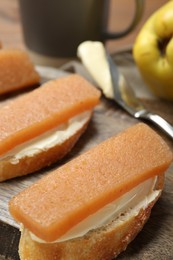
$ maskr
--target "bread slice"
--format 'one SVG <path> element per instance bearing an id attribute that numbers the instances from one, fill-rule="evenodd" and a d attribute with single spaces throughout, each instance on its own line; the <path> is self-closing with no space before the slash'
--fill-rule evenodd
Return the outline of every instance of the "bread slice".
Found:
<path id="1" fill-rule="evenodd" d="M 41 169 L 52 164 L 57 161 L 58 161 L 64 157 L 73 147 L 84 132 L 86 129 L 90 120 L 92 114 L 90 113 L 86 119 L 85 123 L 81 125 L 81 127 L 74 133 L 61 143 L 54 146 L 46 150 L 42 150 L 38 153 L 33 156 L 24 156 L 24 157 L 20 159 L 18 163 L 13 163 L 12 157 L 8 157 L 4 159 L 0 160 L 0 181 L 2 181 L 16 177 L 23 176 Z"/>
<path id="2" fill-rule="evenodd" d="M 21 89 L 38 84 L 40 80 L 40 77 L 38 73 L 35 69 L 33 64 L 30 59 L 28 54 L 24 51 L 16 49 L 0 49 L 0 94 L 3 94 Z"/>
<path id="3" fill-rule="evenodd" d="M 61 260 L 102 260 L 110 260 L 117 256 L 126 249 L 128 245 L 136 236 L 139 233 L 150 216 L 151 210 L 154 205 L 158 199 L 161 193 L 157 197 L 146 206 L 142 208 L 136 213 L 130 210 L 121 215 L 118 219 L 115 219 L 103 226 L 94 230 L 89 231 L 87 234 L 82 237 L 63 242 L 47 243 L 40 243 L 35 241 L 31 239 L 30 232 L 25 228 L 21 228 L 21 236 L 19 246 L 19 254 L 21 260 L 50 260 L 54 259 Z M 162 191 L 164 182 L 164 175 L 158 177 L 158 180 L 154 189 Z"/>
<path id="4" fill-rule="evenodd" d="M 0 119 L 1 123 L 0 134 L 0 182 L 17 176 L 21 176 L 33 172 L 51 164 L 65 156 L 72 148 L 86 128 L 91 117 L 94 107 L 99 103 L 100 91 L 79 75 L 70 75 L 70 76 L 48 81 L 40 87 L 9 102 L 0 109 Z"/>
<path id="5" fill-rule="evenodd" d="M 21 259 L 25 260 L 46 259 L 111 259 L 124 250 L 142 228 L 150 215 L 151 209 L 159 197 L 163 188 L 164 180 L 164 174 L 172 162 L 173 156 L 169 147 L 158 134 L 145 124 L 139 123 L 127 129 L 118 135 L 108 139 L 55 170 L 15 196 L 10 200 L 9 207 L 10 212 L 16 220 L 24 226 L 22 233 L 19 250 Z"/>

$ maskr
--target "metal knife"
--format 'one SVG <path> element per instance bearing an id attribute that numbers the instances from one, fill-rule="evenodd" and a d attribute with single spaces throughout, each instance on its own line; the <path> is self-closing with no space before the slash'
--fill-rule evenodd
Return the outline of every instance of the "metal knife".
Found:
<path id="1" fill-rule="evenodd" d="M 103 43 L 96 41 L 87 41 L 80 44 L 77 51 L 77 55 L 81 60 L 84 66 L 98 85 L 98 87 L 102 89 L 103 93 L 107 98 L 115 100 L 122 108 L 126 110 L 129 114 L 138 119 L 146 120 L 150 121 L 158 127 L 163 131 L 173 140 L 173 126 L 160 116 L 152 113 L 146 109 L 136 96 L 132 88 L 126 80 L 125 78 L 119 70 L 117 66 L 110 55 L 106 51 Z"/>
<path id="2" fill-rule="evenodd" d="M 124 77 L 120 72 L 117 67 L 111 56 L 108 53 L 106 54 L 111 76 L 113 89 L 114 96 L 114 100 L 131 115 L 139 119 L 151 121 L 153 123 L 163 131 L 173 140 L 173 126 L 160 116 L 156 114 L 149 112 L 139 100 L 136 96 L 133 90 L 129 84 L 127 82 Z"/>

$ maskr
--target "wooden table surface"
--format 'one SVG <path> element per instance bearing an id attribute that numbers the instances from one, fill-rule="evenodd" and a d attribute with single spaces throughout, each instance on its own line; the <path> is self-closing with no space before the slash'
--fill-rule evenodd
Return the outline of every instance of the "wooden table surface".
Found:
<path id="1" fill-rule="evenodd" d="M 169 260 L 173 259 L 173 164 L 166 174 L 165 187 L 162 196 L 154 208 L 150 218 L 142 231 L 126 250 L 116 259 L 127 260 Z M 108 137 L 121 131 L 127 127 L 138 122 L 126 113 L 117 105 L 103 98 L 101 104 L 96 109 L 92 120 L 86 132 L 69 155 L 63 162 L 81 153 L 85 150 Z M 139 97 L 151 111 L 159 114 L 173 124 L 173 103 L 164 101 L 151 99 L 140 93 L 139 88 L 146 88 L 136 68 L 130 51 L 125 51 L 113 55 L 116 62 L 126 77 L 133 85 L 135 90 L 139 91 Z M 25 45 L 22 38 L 22 33 L 18 5 L 16 0 L 0 0 L 0 41 L 2 41 L 4 47 L 15 47 L 25 49 Z M 20 236 L 19 230 L 1 221 L 0 222 L 0 259 L 18 260 L 18 244 Z M 133 44 L 134 38 L 139 26 L 134 33 L 126 38 L 116 41 L 108 41 L 108 47 L 111 53 L 115 53 L 118 49 L 122 47 L 122 43 L 125 45 Z M 146 10 L 145 17 L 160 5 L 167 1 L 148 0 L 146 3 Z M 0 190 L 1 196 L 3 190 L 12 185 L 19 185 L 24 180 L 18 179 L 14 181 L 10 181 L 0 184 Z M 173 151 L 173 142 L 156 128 L 152 126 L 158 133 L 162 135 Z M 112 2 L 110 21 L 110 28 L 112 28 L 115 22 L 114 18 L 112 14 L 115 7 Z M 3 202 L 0 199 L 0 211 Z M 57 163 L 54 167 L 58 167 Z M 28 178 L 27 176 L 24 181 Z M 1 210 L 0 217 L 2 212 Z"/>

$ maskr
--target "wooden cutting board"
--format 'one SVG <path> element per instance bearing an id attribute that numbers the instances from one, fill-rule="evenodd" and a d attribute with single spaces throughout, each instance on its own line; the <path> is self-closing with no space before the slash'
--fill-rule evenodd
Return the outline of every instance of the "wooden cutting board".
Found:
<path id="1" fill-rule="evenodd" d="M 106 99 L 103 96 L 101 102 L 96 108 L 94 112 L 93 117 L 89 125 L 87 130 L 67 157 L 62 161 L 50 167 L 31 175 L 0 183 L 0 259 L 18 259 L 17 250 L 18 242 L 20 234 L 18 230 L 18 225 L 9 214 L 8 209 L 8 202 L 10 198 L 42 176 L 64 163 L 111 136 L 116 134 L 130 126 L 137 123 L 138 121 L 130 116 L 124 111 L 114 102 Z M 118 259 L 126 259 L 141 260 L 158 259 L 162 260 L 173 259 L 173 164 L 166 174 L 165 187 L 162 196 L 153 209 L 150 219 L 142 231 L 132 243 L 128 246 L 127 250 L 118 257 Z M 152 96 L 144 84 L 133 62 L 132 56 L 130 51 L 119 53 L 113 56 L 120 69 L 131 84 L 136 92 L 138 97 L 141 99 L 148 109 L 159 114 L 173 124 L 173 103 L 171 102 L 159 100 Z M 71 62 L 63 67 L 62 70 L 57 70 L 50 68 L 39 67 L 38 70 L 42 76 L 42 80 L 43 82 L 49 79 L 63 76 L 66 70 L 79 73 L 91 81 L 91 79 L 81 64 L 77 62 Z M 173 151 L 173 142 L 158 129 L 150 124 L 158 133 L 162 135 Z M 8 246 L 8 251 L 4 241 L 4 234 L 6 235 Z M 6 102 L 6 98 L 0 103 Z"/>

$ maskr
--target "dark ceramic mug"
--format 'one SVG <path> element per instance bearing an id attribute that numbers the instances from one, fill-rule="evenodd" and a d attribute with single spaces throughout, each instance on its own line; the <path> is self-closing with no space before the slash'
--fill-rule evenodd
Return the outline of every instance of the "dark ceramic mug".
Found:
<path id="1" fill-rule="evenodd" d="M 31 57 L 35 63 L 47 65 L 58 65 L 64 62 L 70 58 L 75 57 L 77 48 L 80 43 L 86 40 L 100 41 L 104 41 L 108 39 L 115 39 L 126 35 L 133 30 L 140 19 L 143 8 L 143 0 L 135 0 L 135 9 L 134 16 L 130 25 L 124 31 L 115 33 L 110 33 L 106 30 L 109 12 L 109 0 L 19 0 L 23 32 L 26 45 Z"/>

